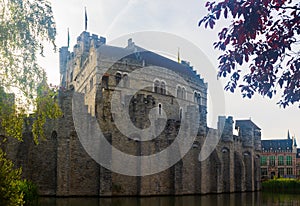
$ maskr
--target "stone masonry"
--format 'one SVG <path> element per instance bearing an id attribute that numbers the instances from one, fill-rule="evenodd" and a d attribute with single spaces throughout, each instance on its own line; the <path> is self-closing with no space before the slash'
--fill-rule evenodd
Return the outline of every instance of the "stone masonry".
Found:
<path id="1" fill-rule="evenodd" d="M 203 194 L 212 193 L 239 192 L 260 190 L 260 158 L 259 153 L 261 149 L 260 130 L 251 120 L 238 120 L 234 121 L 232 117 L 219 116 L 218 129 L 207 128 L 207 85 L 187 62 L 178 63 L 136 46 L 130 38 L 127 48 L 112 47 L 106 44 L 105 38 L 83 32 L 78 38 L 72 53 L 65 46 L 60 49 L 61 88 L 59 92 L 58 100 L 64 115 L 60 119 L 48 122 L 46 127 L 47 139 L 38 145 L 34 145 L 30 132 L 24 132 L 24 141 L 20 143 L 10 140 L 5 149 L 9 158 L 13 159 L 16 165 L 23 167 L 23 176 L 38 184 L 40 195 L 71 196 L 133 196 Z M 184 119 L 193 115 L 193 111 L 198 110 L 200 115 L 196 123 L 199 129 L 191 149 L 183 158 L 170 168 L 157 174 L 145 176 L 128 176 L 115 173 L 103 167 L 90 157 L 79 140 L 74 124 L 72 112 L 72 99 L 75 92 L 84 94 L 83 109 L 88 116 L 96 117 L 102 132 L 111 145 L 125 153 L 137 156 L 154 154 L 165 149 L 173 142 L 177 135 Z M 128 138 L 119 131 L 114 121 L 116 111 L 111 110 L 112 98 L 113 94 L 128 109 L 131 122 L 138 128 L 143 129 L 150 126 L 149 115 L 152 111 L 157 111 L 156 115 L 161 115 L 161 109 L 167 114 L 167 120 L 163 132 L 154 140 L 139 142 L 139 136 Z M 165 73 L 155 74 L 145 71 L 135 78 L 152 79 L 149 84 L 154 86 L 139 89 L 132 98 L 123 94 L 123 90 L 130 90 L 136 87 L 134 79 L 130 79 L 130 73 L 145 66 L 151 66 L 157 69 L 163 67 L 169 69 L 183 77 L 189 85 L 176 84 L 176 76 Z M 213 134 L 213 138 L 220 136 L 220 140 L 211 155 L 204 161 L 198 161 L 199 154 L 209 133 Z M 182 101 L 192 106 L 188 108 L 180 108 L 178 101 Z M 140 162 L 136 169 L 140 170 L 144 162 Z M 111 154 L 107 154 L 113 163 L 114 158 Z M 161 125 L 159 117 L 154 124 Z M 83 121 L 82 126 L 88 126 L 88 122 Z M 234 135 L 234 129 L 238 130 L 238 135 Z M 120 82 L 124 85 L 118 86 Z"/>

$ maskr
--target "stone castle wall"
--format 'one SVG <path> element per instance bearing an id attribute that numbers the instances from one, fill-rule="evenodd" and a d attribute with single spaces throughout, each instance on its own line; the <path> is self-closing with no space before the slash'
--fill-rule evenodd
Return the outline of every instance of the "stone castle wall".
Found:
<path id="1" fill-rule="evenodd" d="M 61 92 L 59 100 L 64 114 L 62 118 L 48 124 L 49 129 L 46 141 L 41 141 L 39 145 L 34 145 L 30 133 L 24 133 L 24 141 L 20 143 L 11 140 L 6 149 L 8 156 L 14 160 L 17 166 L 23 166 L 23 176 L 38 184 L 40 195 L 75 196 L 102 196 L 143 195 L 200 194 L 230 192 L 255 191 L 260 189 L 260 167 L 258 155 L 259 149 L 254 147 L 254 143 L 259 146 L 257 130 L 250 134 L 248 128 L 239 132 L 243 134 L 247 133 L 251 138 L 247 137 L 247 141 L 250 145 L 245 145 L 244 136 L 236 136 L 232 134 L 233 121 L 231 117 L 219 119 L 219 124 L 225 127 L 219 143 L 207 160 L 199 162 L 198 157 L 205 140 L 205 136 L 209 128 L 201 125 L 193 146 L 189 152 L 178 162 L 170 168 L 157 174 L 141 177 L 133 177 L 114 173 L 97 164 L 86 152 L 78 139 L 74 126 L 72 114 L 72 91 Z M 111 116 L 99 103 L 96 110 L 102 122 L 108 122 L 103 125 L 105 136 L 114 146 L 129 154 L 138 155 L 145 155 L 155 153 L 168 146 L 176 136 L 179 123 L 175 121 L 168 121 L 168 127 L 157 139 L 147 142 L 135 141 L 124 137 L 111 123 Z M 135 114 L 142 118 L 138 121 L 145 122 L 146 114 L 141 113 L 146 95 L 136 96 L 138 109 Z M 216 137 L 220 130 L 211 130 Z M 105 115 L 99 111 L 107 112 Z M 167 97 L 164 101 L 169 101 Z"/>
<path id="2" fill-rule="evenodd" d="M 239 135 L 233 135 L 233 117 L 220 117 L 217 129 L 207 128 L 207 85 L 190 65 L 171 64 L 175 67 L 180 66 L 179 70 L 170 68 L 168 73 L 158 66 L 152 65 L 148 62 L 137 58 L 144 51 L 132 52 L 137 49 L 131 39 L 126 48 L 105 46 L 105 39 L 85 32 L 79 36 L 71 54 L 66 46 L 60 49 L 60 61 L 61 87 L 59 98 L 59 103 L 64 114 L 62 118 L 47 123 L 46 128 L 47 140 L 41 140 L 39 145 L 34 145 L 30 132 L 24 133 L 24 142 L 17 142 L 11 139 L 5 148 L 9 157 L 14 160 L 16 166 L 23 166 L 23 176 L 38 184 L 40 195 L 76 196 L 169 195 L 199 194 L 233 192 L 254 191 L 260 189 L 260 166 L 259 162 L 260 142 L 260 130 L 250 121 L 239 125 Z M 82 128 L 90 128 L 89 117 L 96 117 L 102 132 L 111 145 L 125 153 L 136 156 L 156 154 L 169 146 L 175 139 L 180 128 L 185 126 L 182 120 L 193 117 L 195 109 L 199 110 L 200 116 L 198 120 L 192 123 L 199 127 L 198 132 L 191 149 L 181 160 L 171 167 L 159 173 L 147 176 L 128 176 L 115 173 L 103 167 L 93 160 L 85 150 L 75 129 L 72 111 L 72 101 L 74 90 L 84 94 L 81 104 L 86 105 L 81 108 L 84 115 L 79 123 Z M 142 129 L 150 127 L 149 115 L 154 109 L 158 109 L 160 104 L 168 117 L 165 128 L 159 136 L 149 141 L 138 141 L 141 137 L 133 133 L 130 138 L 120 132 L 114 121 L 117 113 L 129 107 L 130 121 L 138 128 Z M 205 142 L 209 138 L 215 139 L 221 136 L 220 140 L 211 155 L 205 161 L 199 161 L 199 155 Z M 117 77 L 118 73 L 125 81 L 125 76 L 148 66 L 159 71 L 155 73 L 147 69 L 135 76 L 131 76 L 126 84 L 117 86 Z M 165 91 L 155 91 L 155 80 L 165 83 Z M 139 89 L 132 99 L 122 92 Z M 161 117 L 156 116 L 156 128 L 165 124 Z M 138 162 L 133 169 L 139 171 L 145 166 L 145 162 Z M 147 80 L 150 87 L 140 88 L 140 79 Z M 176 70 L 185 79 L 186 83 L 179 82 L 175 74 Z M 115 111 L 111 111 L 111 104 L 122 103 Z M 178 95 L 179 88 L 186 88 L 186 92 L 183 96 Z M 107 151 L 106 157 L 114 161 L 114 157 L 111 151 Z M 180 101 L 186 104 L 188 108 L 180 108 Z M 129 122 L 121 122 L 124 128 L 128 127 Z M 153 53 L 155 58 L 159 58 L 170 63 L 171 60 L 162 59 Z M 177 153 L 171 151 L 168 158 Z M 113 94 L 118 98 L 112 99 Z"/>

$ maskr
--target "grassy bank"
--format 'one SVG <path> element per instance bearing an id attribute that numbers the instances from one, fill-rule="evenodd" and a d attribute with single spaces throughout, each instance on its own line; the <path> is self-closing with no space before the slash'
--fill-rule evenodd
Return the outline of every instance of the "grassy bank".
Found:
<path id="1" fill-rule="evenodd" d="M 275 179 L 266 181 L 262 183 L 262 190 L 266 192 L 270 192 L 285 193 L 300 193 L 300 180 L 294 179 L 282 178 L 278 178 L 280 179 Z"/>

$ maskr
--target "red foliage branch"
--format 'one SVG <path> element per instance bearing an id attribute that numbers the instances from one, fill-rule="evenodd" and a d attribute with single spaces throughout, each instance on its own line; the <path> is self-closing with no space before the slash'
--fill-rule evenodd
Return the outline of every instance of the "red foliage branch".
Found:
<path id="1" fill-rule="evenodd" d="M 217 20 L 223 15 L 225 19 L 232 18 L 232 21 L 229 26 L 224 28 L 218 33 L 219 41 L 214 43 L 214 48 L 225 52 L 219 58 L 218 77 L 226 77 L 229 73 L 231 76 L 225 89 L 234 92 L 237 86 L 241 87 L 242 96 L 251 98 L 256 93 L 272 98 L 276 93 L 279 88 L 283 90 L 282 97 L 279 104 L 284 107 L 295 103 L 300 102 L 300 52 L 299 48 L 300 42 L 300 3 L 295 3 L 291 0 L 225 0 L 217 3 L 213 2 L 207 2 L 206 6 L 209 13 L 200 20 L 199 25 L 204 24 L 205 28 L 209 27 L 213 29 Z M 238 84 L 241 76 L 241 70 L 237 68 L 242 66 L 247 67 L 242 80 L 244 84 Z"/>

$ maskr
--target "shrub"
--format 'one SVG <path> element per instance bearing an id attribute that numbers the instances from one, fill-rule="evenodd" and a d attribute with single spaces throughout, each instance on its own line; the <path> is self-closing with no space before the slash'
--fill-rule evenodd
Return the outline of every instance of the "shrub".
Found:
<path id="1" fill-rule="evenodd" d="M 27 180 L 21 180 L 21 173 L 22 172 L 21 168 L 17 169 L 13 169 L 14 166 L 11 160 L 7 159 L 5 154 L 0 148 L 0 205 L 7 206 L 15 206 L 24 205 L 28 206 L 36 204 L 38 199 L 37 186 L 31 182 Z"/>
<path id="2" fill-rule="evenodd" d="M 23 198 L 24 201 L 26 206 L 35 205 L 37 204 L 38 198 L 37 186 L 33 183 L 27 180 L 20 180 L 18 183 L 18 187 L 19 191 L 23 193 L 24 197 Z"/>
<path id="3" fill-rule="evenodd" d="M 296 179 L 282 178 L 278 178 L 280 179 L 275 179 L 266 181 L 262 183 L 262 190 L 265 191 L 269 192 L 292 193 L 300 193 L 300 181 Z"/>
<path id="4" fill-rule="evenodd" d="M 24 198 L 23 200 L 24 195 L 19 189 L 18 185 L 21 177 L 21 169 L 15 169 L 14 170 L 12 161 L 6 159 L 5 154 L 0 148 L 0 205 L 10 206 L 23 205 L 24 205 Z"/>

